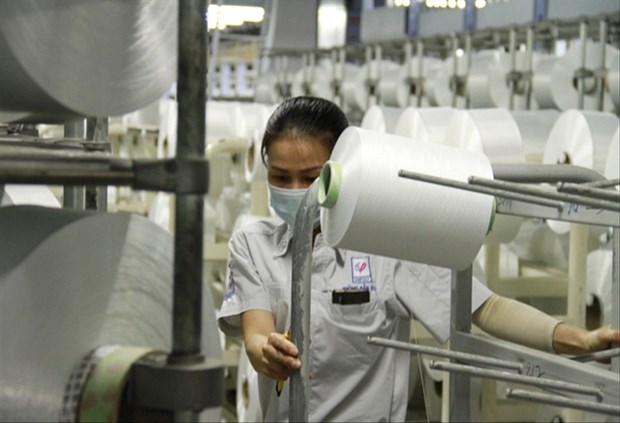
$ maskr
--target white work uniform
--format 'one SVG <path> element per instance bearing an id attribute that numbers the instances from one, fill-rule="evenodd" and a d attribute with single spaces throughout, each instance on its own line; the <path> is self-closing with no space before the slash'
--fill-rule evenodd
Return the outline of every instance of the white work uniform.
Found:
<path id="1" fill-rule="evenodd" d="M 441 343 L 449 337 L 450 295 L 450 270 L 431 266 L 329 247 L 320 234 L 316 237 L 312 257 L 309 370 L 311 375 L 308 408 L 310 421 L 404 421 L 407 407 L 410 352 L 367 344 L 368 335 L 409 342 L 411 318 L 415 316 Z M 271 220 L 251 223 L 235 232 L 229 243 L 228 287 L 218 318 L 219 326 L 227 335 L 242 336 L 240 313 L 258 309 L 269 311 L 274 315 L 277 332 L 283 333 L 290 327 L 290 315 L 292 252 L 290 246 L 293 231 L 285 223 L 279 224 Z M 259 397 L 265 421 L 288 421 L 288 381 L 281 396 L 276 397 L 274 380 L 259 374 Z M 332 290 L 364 288 L 370 290 L 370 301 L 362 304 L 332 304 Z M 493 293 L 476 280 L 473 285 L 472 310 L 476 309 Z"/>

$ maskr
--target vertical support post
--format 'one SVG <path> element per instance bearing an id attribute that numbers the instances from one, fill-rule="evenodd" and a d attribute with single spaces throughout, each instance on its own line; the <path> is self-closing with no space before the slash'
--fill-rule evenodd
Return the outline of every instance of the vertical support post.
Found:
<path id="1" fill-rule="evenodd" d="M 515 97 L 517 86 L 518 81 L 514 77 L 516 73 L 517 69 L 516 62 L 516 29 L 513 25 L 509 32 L 509 44 L 510 66 L 510 73 L 513 77 L 510 79 L 509 94 L 509 109 L 514 111 L 515 105 Z"/>
<path id="2" fill-rule="evenodd" d="M 580 73 L 577 79 L 578 95 L 578 108 L 583 111 L 585 103 L 585 75 L 587 40 L 587 22 L 581 21 L 579 25 L 580 43 L 581 41 L 580 52 Z"/>
<path id="3" fill-rule="evenodd" d="M 173 302 L 172 351 L 168 359 L 170 364 L 188 364 L 202 361 L 201 350 L 203 234 L 203 219 L 204 199 L 203 195 L 176 194 L 175 201 L 174 273 Z M 179 3 L 178 54 L 178 83 L 177 87 L 178 103 L 177 158 L 204 158 L 205 150 L 206 50 L 206 0 L 186 0 Z"/>
<path id="4" fill-rule="evenodd" d="M 612 306 L 612 323 L 613 327 L 618 328 L 620 327 L 620 228 L 614 226 L 613 231 L 613 236 L 612 240 L 613 244 L 612 282 L 611 296 Z M 611 365 L 611 370 L 617 374 L 620 374 L 620 357 L 613 357 Z"/>
<path id="5" fill-rule="evenodd" d="M 467 95 L 465 83 L 466 79 L 469 75 L 471 67 L 472 59 L 472 35 L 470 31 L 465 37 L 465 49 L 464 53 L 466 60 L 466 76 L 463 78 L 459 78 L 459 86 L 462 91 L 462 95 L 465 96 L 465 101 L 466 103 L 465 108 L 469 109 L 470 107 L 471 99 L 469 95 Z"/>
<path id="6" fill-rule="evenodd" d="M 457 104 L 458 86 L 458 59 L 457 55 L 458 45 L 458 39 L 456 33 L 453 33 L 451 38 L 452 42 L 452 48 L 453 66 L 451 82 L 452 96 L 452 107 L 456 108 Z"/>
<path id="7" fill-rule="evenodd" d="M 533 80 L 533 65 L 534 57 L 533 59 L 534 39 L 534 28 L 531 26 L 529 26 L 526 31 L 526 47 L 527 51 L 525 71 L 527 76 L 526 81 L 526 109 L 531 111 L 531 103 Z"/>
<path id="8" fill-rule="evenodd" d="M 311 286 L 312 254 L 314 221 L 318 211 L 318 179 L 309 188 L 302 201 L 297 212 L 292 243 L 291 319 L 291 340 L 298 348 L 302 368 L 298 371 L 292 371 L 290 378 L 289 405 L 289 422 L 308 422 L 309 372 L 310 320 L 311 304 Z"/>
<path id="9" fill-rule="evenodd" d="M 567 304 L 567 319 L 573 324 L 583 328 L 585 327 L 586 295 L 586 286 L 587 248 L 589 233 L 588 225 L 571 223 L 570 227 L 569 242 L 569 270 L 568 281 Z"/>
<path id="10" fill-rule="evenodd" d="M 418 61 L 418 74 L 416 90 L 417 99 L 416 104 L 418 108 L 422 107 L 422 100 L 424 93 L 425 80 L 424 75 L 424 45 L 422 40 L 418 39 L 416 46 L 416 53 Z"/>
<path id="11" fill-rule="evenodd" d="M 599 74 L 595 76 L 597 83 L 598 105 L 598 110 L 603 112 L 604 108 L 605 90 L 604 86 L 605 82 L 606 64 L 606 51 L 607 37 L 608 25 L 607 20 L 603 18 L 599 24 L 599 40 L 601 51 L 601 59 L 600 66 L 598 70 Z"/>
<path id="12" fill-rule="evenodd" d="M 65 185 L 63 188 L 63 208 L 66 208 L 80 210 L 84 210 L 85 205 L 84 200 L 85 194 L 85 190 L 84 186 Z M 81 120 L 64 125 L 64 138 L 74 138 L 85 139 L 85 120 Z"/>
<path id="13" fill-rule="evenodd" d="M 496 242 L 491 243 L 487 242 L 485 245 L 485 274 L 487 286 L 493 291 L 499 291 L 500 287 L 499 285 L 500 271 L 499 272 L 500 264 L 500 243 Z"/>
<path id="14" fill-rule="evenodd" d="M 461 350 L 456 342 L 458 339 L 457 332 L 470 333 L 471 329 L 472 267 L 471 266 L 461 271 L 453 270 L 451 282 L 451 303 L 450 326 L 450 349 L 457 351 Z M 470 421 L 470 376 L 462 373 L 451 372 L 449 378 L 449 422 L 465 422 Z"/>
<path id="15" fill-rule="evenodd" d="M 107 211 L 107 186 L 87 186 L 86 189 L 85 205 L 86 209 L 95 209 L 99 211 Z M 88 118 L 86 121 L 86 139 L 93 141 L 109 141 L 108 129 L 109 127 L 109 119 L 107 118 Z"/>

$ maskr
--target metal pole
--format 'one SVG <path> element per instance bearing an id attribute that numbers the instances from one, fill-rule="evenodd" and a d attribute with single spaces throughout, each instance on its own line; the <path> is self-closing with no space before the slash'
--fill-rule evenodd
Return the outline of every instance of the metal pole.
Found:
<path id="1" fill-rule="evenodd" d="M 620 327 L 620 228 L 616 227 L 613 230 L 613 236 L 612 238 L 613 248 L 612 279 L 611 295 L 612 309 L 612 325 L 617 328 Z M 611 359 L 611 371 L 615 373 L 617 376 L 620 375 L 620 357 L 617 356 Z"/>
<path id="2" fill-rule="evenodd" d="M 521 184 L 489 179 L 473 176 L 469 177 L 469 184 L 478 185 L 490 188 L 505 189 L 528 195 L 545 197 L 555 200 L 584 205 L 590 207 L 616 211 L 620 211 L 620 205 L 613 201 L 599 200 L 579 195 L 563 193 L 532 187 L 525 186 Z"/>
<path id="3" fill-rule="evenodd" d="M 579 29 L 580 39 L 581 43 L 580 58 L 580 73 L 577 79 L 578 93 L 578 108 L 582 110 L 584 109 L 585 99 L 585 74 L 586 56 L 587 28 L 587 24 L 585 20 L 580 22 Z"/>
<path id="4" fill-rule="evenodd" d="M 620 413 L 620 407 L 612 405 L 597 403 L 598 402 L 580 400 L 561 396 L 523 390 L 507 388 L 506 397 L 535 402 L 582 410 L 618 416 Z"/>
<path id="5" fill-rule="evenodd" d="M 423 354 L 453 359 L 458 361 L 508 369 L 515 370 L 520 373 L 522 372 L 524 365 L 519 362 L 497 359 L 483 355 L 473 354 L 416 344 L 375 337 L 368 337 L 368 343 L 381 346 L 408 351 L 418 354 Z"/>
<path id="6" fill-rule="evenodd" d="M 508 191 L 467 184 L 463 182 L 421 174 L 414 172 L 403 170 L 399 170 L 399 176 L 410 179 L 418 180 L 459 189 L 507 198 L 559 209 L 560 211 L 564 207 L 563 203 L 559 201 L 551 200 Z"/>
<path id="7" fill-rule="evenodd" d="M 63 188 L 63 208 L 67 208 L 79 210 L 84 210 L 85 204 L 84 200 L 85 194 L 84 186 L 66 185 Z M 85 120 L 82 119 L 76 122 L 69 123 L 64 125 L 64 138 L 72 138 L 85 139 Z"/>
<path id="8" fill-rule="evenodd" d="M 312 255 L 314 222 L 318 211 L 318 179 L 309 188 L 302 201 L 297 212 L 292 243 L 292 276 L 291 299 L 291 340 L 298 348 L 301 367 L 299 371 L 292 371 L 290 378 L 289 405 L 289 422 L 308 422 L 309 371 L 310 320 Z"/>
<path id="9" fill-rule="evenodd" d="M 535 164 L 492 164 L 494 179 L 507 181 L 527 183 L 545 183 L 568 182 L 577 182 L 579 183 L 597 181 L 596 184 L 602 183 L 606 183 L 604 177 L 595 171 L 587 168 L 573 165 Z"/>
<path id="10" fill-rule="evenodd" d="M 451 287 L 450 340 L 450 349 L 457 351 L 461 350 L 458 344 L 458 338 L 457 333 L 470 333 L 471 329 L 471 308 L 472 286 L 472 267 L 471 266 L 461 271 L 452 270 Z M 449 421 L 454 422 L 465 422 L 470 421 L 471 412 L 470 407 L 470 397 L 471 385 L 469 375 L 456 373 L 450 373 L 449 378 L 449 392 L 448 396 L 449 400 Z"/>
<path id="11" fill-rule="evenodd" d="M 601 51 L 601 61 L 599 70 L 599 75 L 596 75 L 597 86 L 598 100 L 598 110 L 603 112 L 604 108 L 605 91 L 604 87 L 606 66 L 606 53 L 607 33 L 608 29 L 607 20 L 603 17 L 600 22 L 599 31 L 599 39 Z"/>
<path id="12" fill-rule="evenodd" d="M 423 58 L 424 52 L 424 45 L 422 41 L 418 40 L 416 44 L 416 53 L 418 60 L 418 73 L 416 90 L 417 98 L 416 104 L 418 108 L 422 106 L 422 100 L 424 93 L 425 78 L 424 77 L 424 62 Z"/>
<path id="13" fill-rule="evenodd" d="M 109 126 L 109 122 L 108 118 L 88 118 L 86 121 L 86 139 L 92 141 L 103 141 L 108 142 L 109 140 L 108 130 Z M 88 209 L 95 209 L 99 211 L 107 211 L 107 185 L 101 186 L 86 186 L 86 192 L 85 207 Z"/>
<path id="14" fill-rule="evenodd" d="M 514 111 L 515 105 L 515 97 L 517 85 L 517 79 L 513 76 L 515 76 L 517 71 L 516 62 L 516 29 L 513 25 L 509 32 L 509 43 L 510 65 L 510 75 L 513 77 L 510 79 L 509 94 L 509 109 Z"/>
<path id="15" fill-rule="evenodd" d="M 620 201 L 620 192 L 614 189 L 609 190 L 607 189 L 602 189 L 586 185 L 570 183 L 559 183 L 558 188 L 557 186 L 558 191 L 564 192 L 575 193 L 609 201 Z"/>
<path id="16" fill-rule="evenodd" d="M 485 369 L 472 366 L 445 362 L 431 361 L 430 366 L 431 368 L 456 374 L 464 374 L 478 377 L 517 383 L 551 389 L 569 392 L 577 394 L 593 396 L 598 399 L 602 399 L 602 392 L 599 388 L 580 384 L 531 376 L 522 375 L 501 371 Z"/>
<path id="17" fill-rule="evenodd" d="M 171 364 L 188 364 L 202 361 L 201 350 L 203 230 L 203 195 L 177 195 L 175 201 L 174 273 L 172 345 L 172 353 L 167 360 Z M 178 65 L 178 82 L 177 89 L 178 103 L 177 158 L 203 158 L 205 153 L 205 110 L 206 76 L 206 2 L 202 0 L 187 0 L 179 2 Z"/>

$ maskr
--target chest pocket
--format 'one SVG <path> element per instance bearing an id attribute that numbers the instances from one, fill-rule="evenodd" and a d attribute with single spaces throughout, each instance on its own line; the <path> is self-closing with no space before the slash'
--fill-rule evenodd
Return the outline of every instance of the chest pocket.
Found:
<path id="1" fill-rule="evenodd" d="M 343 305 L 332 303 L 331 293 L 322 293 L 318 295 L 314 292 L 312 304 L 311 319 L 312 331 L 310 349 L 311 362 L 310 371 L 313 376 L 312 391 L 312 398 L 315 404 L 331 405 L 335 411 L 348 401 L 348 395 L 353 392 L 362 403 L 368 405 L 359 410 L 361 415 L 343 416 L 325 416 L 334 419 L 356 421 L 369 419 L 377 422 L 389 414 L 389 406 L 392 393 L 394 360 L 385 359 L 390 355 L 383 347 L 367 344 L 367 336 L 391 338 L 396 325 L 396 318 L 386 308 L 385 300 L 372 293 L 370 302 L 362 304 Z"/>

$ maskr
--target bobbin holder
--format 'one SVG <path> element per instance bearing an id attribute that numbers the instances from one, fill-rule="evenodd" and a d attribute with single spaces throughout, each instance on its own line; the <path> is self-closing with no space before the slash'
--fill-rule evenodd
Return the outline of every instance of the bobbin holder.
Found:
<path id="1" fill-rule="evenodd" d="M 504 341 L 471 334 L 471 310 L 472 266 L 462 271 L 453 270 L 451 288 L 450 353 L 420 349 L 419 346 L 394 345 L 393 341 L 369 338 L 369 342 L 393 348 L 407 349 L 411 352 L 450 358 L 450 362 L 431 362 L 431 368 L 448 372 L 450 376 L 449 395 L 449 421 L 470 421 L 470 377 L 477 377 L 529 385 L 544 389 L 550 393 L 511 388 L 506 389 L 506 398 L 510 398 L 565 407 L 607 415 L 616 421 L 620 418 L 620 348 L 582 356 L 566 357 L 546 353 Z M 419 181 L 496 196 L 496 213 L 613 227 L 612 311 L 614 323 L 620 321 L 619 293 L 620 245 L 620 196 L 613 187 L 620 184 L 620 180 L 608 180 L 592 170 L 570 165 L 493 165 L 494 180 L 471 176 L 467 183 L 401 170 L 398 176 Z M 606 370 L 583 363 L 611 357 L 611 370 Z M 556 188 L 532 186 L 532 184 L 555 184 Z"/>

